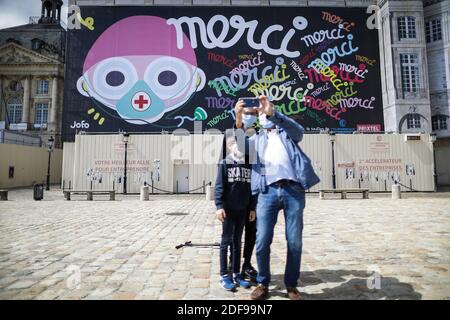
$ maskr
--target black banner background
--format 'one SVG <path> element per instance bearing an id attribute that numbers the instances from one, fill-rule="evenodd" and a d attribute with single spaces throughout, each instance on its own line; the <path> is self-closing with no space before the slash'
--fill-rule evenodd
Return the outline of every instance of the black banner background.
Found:
<path id="1" fill-rule="evenodd" d="M 240 97 L 247 97 L 266 92 L 280 111 L 290 116 L 304 126 L 308 132 L 326 128 L 338 132 L 352 132 L 357 129 L 380 131 L 384 130 L 379 60 L 378 29 L 369 30 L 365 25 L 369 15 L 364 8 L 313 8 L 291 7 L 144 7 L 129 6 L 98 7 L 81 7 L 81 16 L 85 19 L 92 16 L 95 30 L 90 30 L 83 25 L 78 29 L 69 30 L 66 57 L 65 93 L 63 116 L 63 141 L 72 141 L 75 133 L 81 130 L 88 132 L 151 132 L 172 131 L 179 128 L 194 131 L 194 120 L 202 120 L 202 130 L 215 128 L 222 131 L 232 126 L 234 121 L 233 106 Z M 187 67 L 204 75 L 203 80 L 196 73 L 181 90 L 188 88 L 194 82 L 203 81 L 204 85 L 201 90 L 194 88 L 173 105 L 151 92 L 142 81 L 128 92 L 129 96 L 116 97 L 109 107 L 100 99 L 83 95 L 77 87 L 77 82 L 83 75 L 83 66 L 90 49 L 103 32 L 118 21 L 135 16 L 154 16 L 163 18 L 198 17 L 206 24 L 214 15 L 224 15 L 229 22 L 232 16 L 239 15 L 247 22 L 254 20 L 259 21 L 252 38 L 247 28 L 236 44 L 227 48 L 205 48 L 197 24 L 196 29 L 197 46 L 194 50 L 197 65 Z M 272 32 L 268 38 L 268 47 L 279 50 L 289 30 L 295 32 L 286 47 L 289 52 L 300 51 L 300 56 L 288 57 L 284 54 L 268 54 L 266 49 L 256 49 L 249 46 L 248 37 L 259 43 L 265 30 L 276 23 L 282 25 L 284 29 Z M 175 109 L 145 118 L 145 122 L 131 123 L 124 120 L 128 108 L 133 113 L 131 101 L 138 101 L 139 95 L 133 96 L 137 91 L 145 92 L 142 101 L 151 101 L 146 112 L 155 112 L 153 108 L 165 108 L 179 104 Z M 337 59 L 330 66 L 341 85 L 340 90 L 327 78 L 314 71 L 310 63 L 327 51 Z M 239 72 L 248 85 L 234 91 L 231 85 L 227 93 L 218 78 L 225 76 L 231 78 L 230 72 L 244 62 L 248 66 Z M 147 47 L 154 41 L 175 43 L 177 38 L 164 33 L 159 36 L 155 30 L 148 29 L 148 35 L 143 39 L 132 39 L 131 43 L 142 42 Z M 153 79 L 172 85 L 174 68 L 169 72 L 161 70 L 160 76 Z M 308 25 L 303 31 L 293 27 L 293 21 L 298 15 L 306 18 Z M 120 48 L 120 41 L 111 44 L 110 51 L 120 57 L 126 56 L 126 49 Z M 108 81 L 116 85 L 128 80 L 116 72 Z M 213 28 L 216 37 L 220 35 L 224 23 L 218 21 Z M 237 31 L 231 25 L 224 41 L 228 41 L 236 35 Z M 326 38 L 316 44 L 302 37 L 315 35 L 317 41 Z M 333 98 L 337 91 L 347 92 L 345 98 Z M 347 55 L 341 53 L 350 48 L 359 48 Z M 189 37 L 189 28 L 184 23 L 183 30 L 185 35 Z M 115 102 L 121 105 L 122 115 L 115 109 Z M 95 90 L 91 81 L 88 85 L 90 94 Z M 264 84 L 269 91 L 255 91 L 255 88 L 264 88 Z M 263 78 L 263 70 L 268 66 L 267 72 L 268 78 Z M 327 39 L 338 34 L 342 37 L 338 39 Z M 136 55 L 136 51 L 130 48 L 130 55 Z M 149 48 L 148 56 L 153 55 L 153 49 Z M 330 97 L 334 102 L 334 106 L 330 106 Z M 252 68 L 256 73 L 256 77 L 252 76 Z M 296 97 L 295 92 L 303 93 Z M 261 64 L 253 67 L 255 62 Z M 343 86 L 344 81 L 350 84 Z M 254 62 L 250 65 L 246 60 Z M 302 94 L 308 89 L 307 95 Z"/>

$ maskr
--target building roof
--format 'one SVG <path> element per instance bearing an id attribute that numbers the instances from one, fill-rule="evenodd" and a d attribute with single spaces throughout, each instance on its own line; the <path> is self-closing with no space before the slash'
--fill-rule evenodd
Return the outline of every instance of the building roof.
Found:
<path id="1" fill-rule="evenodd" d="M 1 29 L 0 28 L 0 32 L 7 31 L 39 31 L 44 30 L 63 31 L 67 31 L 58 23 L 47 24 L 39 23 L 30 23 L 28 24 L 22 25 Z"/>

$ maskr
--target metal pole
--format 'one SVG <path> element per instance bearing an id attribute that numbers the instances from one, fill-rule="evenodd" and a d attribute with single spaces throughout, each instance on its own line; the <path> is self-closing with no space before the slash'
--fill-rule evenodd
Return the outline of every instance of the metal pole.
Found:
<path id="1" fill-rule="evenodd" d="M 438 188 L 438 181 L 437 168 L 436 153 L 435 149 L 437 140 L 437 136 L 435 133 L 431 133 L 429 138 L 432 145 L 433 151 L 433 172 L 434 188 L 434 192 L 437 192 Z M 450 117 L 446 116 L 449 118 L 450 118 Z"/>
<path id="2" fill-rule="evenodd" d="M 46 190 L 50 190 L 50 170 L 51 156 L 51 152 L 49 149 L 48 164 L 47 173 Z"/>
<path id="3" fill-rule="evenodd" d="M 124 178 L 123 193 L 126 194 L 127 194 L 127 144 L 129 143 L 125 142 L 125 155 L 124 172 Z"/>
<path id="4" fill-rule="evenodd" d="M 433 170 L 434 184 L 434 192 L 437 192 L 438 186 L 438 179 L 436 163 L 436 158 L 435 147 L 433 143 L 433 158 L 434 166 Z"/>
<path id="5" fill-rule="evenodd" d="M 332 181 L 333 189 L 336 189 L 336 182 L 335 165 L 335 156 L 334 145 L 334 141 L 331 141 L 332 147 Z"/>

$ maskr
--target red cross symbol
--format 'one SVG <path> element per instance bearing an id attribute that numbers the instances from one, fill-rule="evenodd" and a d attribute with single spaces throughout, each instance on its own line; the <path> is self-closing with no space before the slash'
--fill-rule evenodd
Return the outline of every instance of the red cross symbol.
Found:
<path id="1" fill-rule="evenodd" d="M 141 109 L 145 106 L 144 105 L 148 103 L 148 100 L 145 100 L 143 95 L 140 95 L 139 98 L 139 100 L 135 100 L 134 103 L 139 105 L 139 109 Z"/>
<path id="2" fill-rule="evenodd" d="M 144 111 L 149 108 L 150 104 L 151 104 L 151 100 L 148 94 L 144 92 L 139 92 L 135 94 L 132 99 L 132 107 L 137 111 Z"/>

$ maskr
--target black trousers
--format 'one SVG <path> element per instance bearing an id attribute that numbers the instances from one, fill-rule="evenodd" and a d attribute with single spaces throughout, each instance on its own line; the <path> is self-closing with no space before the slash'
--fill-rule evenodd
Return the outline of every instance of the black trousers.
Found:
<path id="1" fill-rule="evenodd" d="M 243 264 L 243 268 L 245 268 L 251 266 L 251 259 L 255 245 L 256 239 L 256 218 L 253 222 L 249 221 L 249 213 L 248 211 L 245 226 L 245 240 L 243 252 L 243 257 L 244 261 Z"/>
<path id="2" fill-rule="evenodd" d="M 244 225 L 245 235 L 244 240 L 243 257 L 244 261 L 242 265 L 243 269 L 251 266 L 251 260 L 256 240 L 256 218 L 253 222 L 249 221 L 249 210 L 246 215 L 246 219 Z M 229 257 L 230 265 L 232 265 L 232 253 L 234 249 L 230 248 L 230 255 Z"/>
<path id="3" fill-rule="evenodd" d="M 245 222 L 245 219 L 248 219 L 248 215 L 246 211 L 231 211 L 225 209 L 226 217 L 222 225 L 222 235 L 220 249 L 220 275 L 223 276 L 228 274 L 228 252 L 231 251 L 231 257 L 230 262 L 231 268 L 231 272 L 236 274 L 241 272 L 240 271 L 241 239 Z"/>

